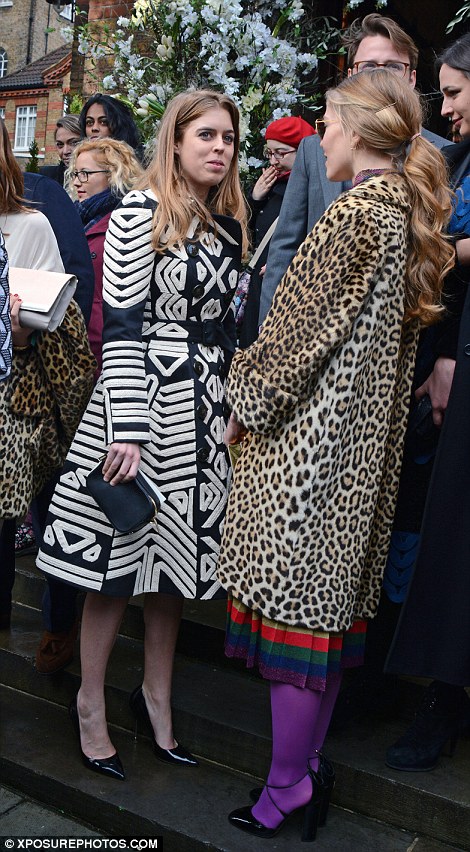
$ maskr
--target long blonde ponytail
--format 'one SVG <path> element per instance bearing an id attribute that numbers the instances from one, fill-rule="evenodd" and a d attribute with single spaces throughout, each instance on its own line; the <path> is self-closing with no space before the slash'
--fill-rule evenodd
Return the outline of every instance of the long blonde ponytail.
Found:
<path id="1" fill-rule="evenodd" d="M 405 298 L 405 320 L 418 319 L 422 325 L 429 325 L 439 320 L 444 309 L 441 304 L 443 281 L 454 262 L 454 251 L 444 232 L 451 215 L 451 198 L 445 161 L 441 153 L 420 134 L 423 115 L 419 97 L 407 81 L 384 69 L 378 69 L 371 72 L 363 72 L 347 78 L 336 88 L 327 93 L 328 102 L 332 105 L 344 128 L 357 134 L 366 148 L 390 154 L 391 172 L 401 174 L 407 186 L 411 202 L 410 231 Z"/>

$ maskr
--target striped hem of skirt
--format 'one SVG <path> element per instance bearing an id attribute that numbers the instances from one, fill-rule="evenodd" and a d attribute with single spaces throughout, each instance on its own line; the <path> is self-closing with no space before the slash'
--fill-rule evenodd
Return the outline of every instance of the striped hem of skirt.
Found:
<path id="1" fill-rule="evenodd" d="M 349 630 L 340 632 L 326 632 L 294 627 L 283 623 L 270 620 L 248 608 L 238 600 L 229 597 L 227 604 L 227 626 L 225 646 L 226 656 L 245 660 L 248 668 L 257 667 L 261 675 L 268 680 L 284 682 L 300 687 L 324 691 L 327 677 L 338 676 L 343 668 L 351 668 L 363 664 L 366 632 L 366 621 L 357 619 Z"/>

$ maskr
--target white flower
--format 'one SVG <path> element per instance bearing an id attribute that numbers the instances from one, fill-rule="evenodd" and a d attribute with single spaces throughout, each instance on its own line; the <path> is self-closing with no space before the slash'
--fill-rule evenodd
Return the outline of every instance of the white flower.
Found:
<path id="1" fill-rule="evenodd" d="M 254 107 L 261 103 L 263 97 L 263 93 L 261 89 L 250 88 L 247 94 L 241 97 L 241 103 L 244 111 L 251 112 Z"/>
<path id="2" fill-rule="evenodd" d="M 174 54 L 173 49 L 167 47 L 163 44 L 159 44 L 156 49 L 156 53 L 160 58 L 165 60 L 171 58 Z"/>
<path id="3" fill-rule="evenodd" d="M 135 4 L 134 2 L 133 17 L 134 21 L 142 25 L 146 23 L 148 17 L 151 12 L 151 5 L 149 0 L 136 0 Z"/>
<path id="4" fill-rule="evenodd" d="M 272 118 L 273 122 L 274 121 L 286 116 L 290 115 L 290 114 L 289 110 L 281 108 L 278 108 L 273 111 Z"/>
<path id="5" fill-rule="evenodd" d="M 79 49 L 94 59 L 101 58 L 107 50 L 114 60 L 112 71 L 103 79 L 103 86 L 114 93 L 119 89 L 127 99 L 134 102 L 137 114 L 147 119 L 146 126 L 153 131 L 167 103 L 182 88 L 213 87 L 231 96 L 240 109 L 241 168 L 248 172 L 260 166 L 260 160 L 251 152 L 258 152 L 263 125 L 269 120 L 288 115 L 303 96 L 305 77 L 318 65 L 314 50 L 306 51 L 305 35 L 297 25 L 304 15 L 304 0 L 255 0 L 249 3 L 244 0 L 134 0 L 130 16 L 117 18 L 117 29 L 97 38 L 94 30 L 82 29 Z M 351 0 L 356 5 L 360 0 Z"/>
<path id="6" fill-rule="evenodd" d="M 78 52 L 85 55 L 90 53 L 91 49 L 91 41 L 81 33 L 79 33 L 78 40 Z"/>
<path id="7" fill-rule="evenodd" d="M 73 41 L 74 34 L 74 30 L 72 26 L 68 25 L 60 28 L 61 35 L 65 42 L 70 43 Z"/>
<path id="8" fill-rule="evenodd" d="M 292 4 L 287 11 L 287 13 L 289 20 L 296 21 L 301 19 L 304 15 L 304 11 L 301 0 L 293 0 Z"/>
<path id="9" fill-rule="evenodd" d="M 116 83 L 112 75 L 108 75 L 103 78 L 102 82 L 104 90 L 110 90 L 116 88 Z"/>
<path id="10" fill-rule="evenodd" d="M 249 157 L 246 161 L 248 167 L 253 168 L 259 168 L 263 166 L 264 165 L 264 161 L 260 160 L 255 157 Z"/>

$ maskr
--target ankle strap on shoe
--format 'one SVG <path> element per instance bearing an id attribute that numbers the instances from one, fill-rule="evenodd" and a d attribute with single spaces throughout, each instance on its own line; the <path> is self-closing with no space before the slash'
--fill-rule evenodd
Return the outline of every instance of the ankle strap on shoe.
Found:
<path id="1" fill-rule="evenodd" d="M 286 818 L 288 815 L 288 813 L 283 812 L 276 802 L 273 799 L 271 795 L 270 790 L 286 790 L 294 787 L 300 783 L 306 778 L 309 777 L 313 780 L 313 771 L 309 768 L 307 772 L 299 779 L 297 781 L 287 785 L 280 786 L 266 783 L 265 788 L 268 796 L 271 802 L 281 815 L 282 817 Z"/>

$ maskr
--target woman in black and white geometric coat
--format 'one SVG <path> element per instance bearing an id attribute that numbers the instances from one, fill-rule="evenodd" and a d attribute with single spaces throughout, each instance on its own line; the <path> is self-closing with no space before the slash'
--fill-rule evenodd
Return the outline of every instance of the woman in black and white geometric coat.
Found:
<path id="1" fill-rule="evenodd" d="M 112 214 L 105 244 L 103 290 L 104 305 L 103 372 L 72 445 L 50 507 L 44 540 L 37 563 L 44 572 L 88 591 L 83 614 L 81 634 L 82 685 L 70 711 L 81 736 L 82 759 L 90 769 L 123 778 L 122 766 L 107 733 L 103 690 L 106 665 L 129 596 L 145 592 L 145 682 L 131 695 L 131 707 L 152 724 L 156 756 L 168 762 L 193 766 L 197 761 L 173 739 L 170 703 L 171 679 L 174 651 L 184 598 L 210 599 L 222 595 L 215 573 L 226 500 L 229 465 L 223 439 L 226 414 L 223 389 L 235 340 L 232 299 L 237 283 L 241 250 L 246 234 L 245 205 L 239 184 L 237 160 L 239 143 L 238 112 L 231 99 L 209 90 L 179 94 L 167 108 L 159 131 L 157 151 L 145 177 L 145 189 L 131 191 Z M 167 497 L 159 512 L 157 529 L 149 525 L 130 535 L 117 534 L 86 489 L 86 476 L 106 452 L 105 479 L 115 483 L 132 479 L 140 468 Z"/>

